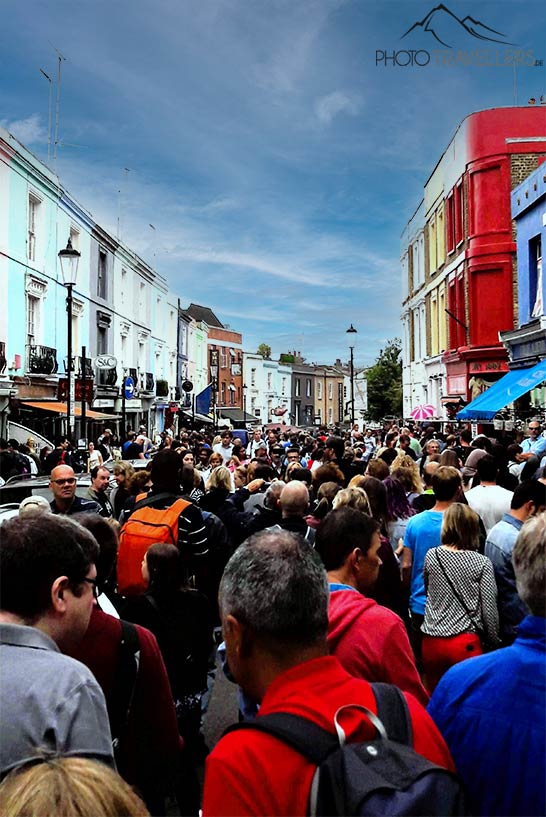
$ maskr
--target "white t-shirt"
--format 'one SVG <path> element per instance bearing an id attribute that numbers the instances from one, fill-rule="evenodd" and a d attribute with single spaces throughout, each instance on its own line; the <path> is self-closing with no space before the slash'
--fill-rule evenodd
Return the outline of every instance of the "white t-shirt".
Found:
<path id="1" fill-rule="evenodd" d="M 468 491 L 465 495 L 469 506 L 473 510 L 480 516 L 484 524 L 487 534 L 502 518 L 504 514 L 509 512 L 513 493 L 497 485 L 489 486 L 484 486 L 480 485 Z"/>

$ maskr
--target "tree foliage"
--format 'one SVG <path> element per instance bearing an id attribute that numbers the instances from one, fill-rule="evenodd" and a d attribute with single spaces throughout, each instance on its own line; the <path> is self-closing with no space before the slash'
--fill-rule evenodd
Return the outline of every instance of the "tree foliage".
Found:
<path id="1" fill-rule="evenodd" d="M 271 357 L 271 348 L 268 344 L 264 343 L 262 343 L 258 346 L 257 353 L 257 354 L 261 355 L 264 359 L 268 359 L 268 361 Z"/>
<path id="2" fill-rule="evenodd" d="M 376 361 L 367 371 L 368 391 L 368 409 L 371 417 L 375 422 L 388 415 L 402 416 L 402 377 L 401 344 L 400 339 L 396 338 L 388 341 L 386 347 L 380 351 Z"/>

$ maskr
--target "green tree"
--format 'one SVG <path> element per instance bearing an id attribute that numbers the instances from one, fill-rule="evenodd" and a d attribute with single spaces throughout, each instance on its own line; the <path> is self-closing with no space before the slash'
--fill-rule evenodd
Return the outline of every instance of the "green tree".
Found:
<path id="1" fill-rule="evenodd" d="M 271 347 L 265 343 L 261 343 L 258 347 L 257 354 L 261 355 L 265 359 L 271 359 Z"/>
<path id="2" fill-rule="evenodd" d="M 397 338 L 388 341 L 385 349 L 381 350 L 374 365 L 369 368 L 366 375 L 368 384 L 368 410 L 372 419 L 377 421 L 388 415 L 402 416 L 402 377 L 401 340 Z"/>

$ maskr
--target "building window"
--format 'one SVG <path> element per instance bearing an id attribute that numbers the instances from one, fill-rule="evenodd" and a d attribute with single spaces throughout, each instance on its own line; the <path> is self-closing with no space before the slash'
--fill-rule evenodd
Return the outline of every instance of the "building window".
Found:
<path id="1" fill-rule="evenodd" d="M 108 350 L 108 343 L 107 328 L 98 326 L 97 329 L 97 355 L 107 354 Z"/>
<path id="2" fill-rule="evenodd" d="M 333 398 L 333 383 L 330 381 L 328 384 L 328 399 L 332 400 Z"/>
<path id="3" fill-rule="evenodd" d="M 433 215 L 428 225 L 429 235 L 429 263 L 430 273 L 436 272 L 437 266 L 437 248 L 435 215 Z"/>
<path id="4" fill-rule="evenodd" d="M 296 397 L 300 397 L 301 389 L 301 385 L 300 378 L 296 378 L 295 381 L 295 395 Z"/>
<path id="5" fill-rule="evenodd" d="M 28 234 L 27 251 L 28 259 L 32 261 L 36 261 L 36 236 L 38 223 L 39 213 L 41 202 L 36 196 L 31 193 L 30 192 L 28 200 Z"/>
<path id="6" fill-rule="evenodd" d="M 464 240 L 464 205 L 463 184 L 462 179 L 456 186 L 454 194 L 454 225 L 455 243 L 457 246 Z"/>
<path id="7" fill-rule="evenodd" d="M 437 264 L 438 268 L 444 264 L 445 260 L 445 240 L 444 217 L 444 209 L 442 204 L 437 213 L 437 227 L 436 231 L 437 243 Z"/>
<path id="8" fill-rule="evenodd" d="M 225 405 L 226 399 L 226 384 L 222 380 L 221 385 L 221 405 Z"/>
<path id="9" fill-rule="evenodd" d="M 447 248 L 447 252 L 450 253 L 454 251 L 455 247 L 455 206 L 454 193 L 452 192 L 448 197 L 446 203 L 446 226 Z"/>
<path id="10" fill-rule="evenodd" d="M 255 386 L 256 380 L 256 370 L 257 369 L 253 368 L 251 370 L 251 386 Z"/>
<path id="11" fill-rule="evenodd" d="M 323 382 L 319 381 L 317 383 L 317 397 L 320 401 L 322 398 L 322 383 Z"/>
<path id="12" fill-rule="evenodd" d="M 235 387 L 230 385 L 229 389 L 230 401 L 230 405 L 235 405 Z"/>
<path id="13" fill-rule="evenodd" d="M 541 317 L 544 313 L 544 308 L 542 286 L 542 256 L 541 235 L 538 235 L 529 242 L 529 270 L 530 274 L 529 278 L 530 306 L 532 307 L 531 318 Z"/>
<path id="14" fill-rule="evenodd" d="M 99 248 L 98 261 L 97 296 L 105 300 L 107 296 L 107 252 L 101 248 Z"/>
<path id="15" fill-rule="evenodd" d="M 227 353 L 225 349 L 220 349 L 220 366 L 223 370 L 224 369 L 228 367 L 228 357 Z"/>
<path id="16" fill-rule="evenodd" d="M 306 380 L 306 395 L 308 398 L 311 397 L 311 380 L 312 379 L 308 378 Z"/>
<path id="17" fill-rule="evenodd" d="M 285 394 L 286 388 L 286 379 L 284 376 L 282 379 L 281 393 L 284 397 Z"/>
<path id="18" fill-rule="evenodd" d="M 267 377 L 267 389 L 270 390 L 271 390 L 272 386 L 272 373 L 270 372 L 268 372 Z"/>
<path id="19" fill-rule="evenodd" d="M 28 345 L 33 345 L 37 344 L 39 317 L 40 299 L 31 295 L 27 295 L 27 328 L 26 326 L 27 342 Z"/>
<path id="20" fill-rule="evenodd" d="M 121 277 L 121 285 L 120 300 L 122 305 L 126 304 L 125 303 L 125 295 L 127 283 L 127 270 L 124 268 L 122 268 Z"/>
<path id="21" fill-rule="evenodd" d="M 333 423 L 333 408 L 329 407 L 331 408 L 328 408 L 328 423 L 331 424 Z"/>

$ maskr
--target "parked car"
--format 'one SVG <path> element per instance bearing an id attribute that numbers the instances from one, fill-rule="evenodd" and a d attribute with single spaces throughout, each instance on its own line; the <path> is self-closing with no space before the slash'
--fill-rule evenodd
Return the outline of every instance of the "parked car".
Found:
<path id="1" fill-rule="evenodd" d="M 49 487 L 50 480 L 49 476 L 41 476 L 21 475 L 9 479 L 0 489 L 0 505 L 4 505 L 7 503 L 13 503 L 18 505 L 22 500 L 29 496 L 38 495 L 45 497 L 48 501 L 52 501 L 52 494 Z M 90 475 L 86 473 L 76 474 L 77 479 L 76 494 L 84 498 L 90 485 Z"/>

